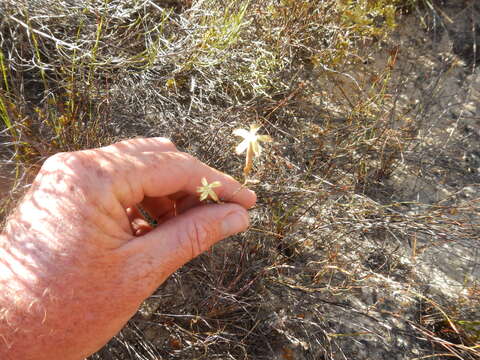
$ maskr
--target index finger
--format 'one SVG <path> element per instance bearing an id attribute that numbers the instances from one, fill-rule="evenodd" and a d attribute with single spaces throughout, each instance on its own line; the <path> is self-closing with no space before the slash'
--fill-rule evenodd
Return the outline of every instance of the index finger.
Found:
<path id="1" fill-rule="evenodd" d="M 254 192 L 246 188 L 232 177 L 208 166 L 191 155 L 177 151 L 155 152 L 123 153 L 114 151 L 104 152 L 97 150 L 87 151 L 87 155 L 91 155 L 95 160 L 97 177 L 101 173 L 109 179 L 105 184 L 110 187 L 125 208 L 133 206 L 143 200 L 145 196 L 152 197 L 158 197 L 170 195 L 182 191 L 194 195 L 198 195 L 197 190 L 201 183 L 202 178 L 206 179 L 208 183 L 219 181 L 222 185 L 214 189 L 220 199 L 226 202 L 234 202 L 246 208 L 252 207 L 256 201 L 256 196 Z"/>
<path id="2" fill-rule="evenodd" d="M 154 152 L 161 151 L 161 152 L 168 151 L 177 151 L 176 147 L 172 141 L 167 138 L 161 137 L 154 137 L 148 138 L 138 137 L 127 140 L 120 141 L 116 143 L 98 149 L 96 150 L 111 152 L 136 154 L 140 152 L 145 152 L 150 151 Z"/>

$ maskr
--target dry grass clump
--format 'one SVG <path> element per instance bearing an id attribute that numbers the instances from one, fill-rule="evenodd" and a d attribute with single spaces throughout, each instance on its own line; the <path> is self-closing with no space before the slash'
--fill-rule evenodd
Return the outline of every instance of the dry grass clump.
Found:
<path id="1" fill-rule="evenodd" d="M 423 267 L 433 252 L 451 251 L 452 257 L 464 249 L 478 249 L 478 200 L 454 196 L 442 201 L 421 201 L 399 191 L 398 177 L 406 174 L 435 179 L 427 163 L 438 147 L 424 142 L 426 106 L 402 105 L 403 80 L 397 62 L 403 50 L 388 39 L 406 11 L 419 11 L 425 23 L 429 17 L 413 1 L 377 0 L 187 1 L 9 1 L 0 4 L 0 68 L 1 72 L 0 113 L 4 126 L 0 134 L 0 168 L 9 191 L 0 207 L 0 217 L 5 216 L 45 158 L 56 152 L 99 146 L 126 137 L 160 135 L 170 137 L 178 146 L 209 164 L 242 179 L 243 159 L 234 155 L 236 140 L 231 131 L 258 123 L 274 140 L 255 163 L 251 175 L 258 183 L 250 185 L 260 197 L 250 232 L 220 244 L 179 271 L 150 298 L 126 328 L 92 359 L 216 359 L 310 359 L 379 358 L 387 353 L 421 358 L 448 356 L 469 359 L 478 358 L 478 280 L 464 268 L 464 287 L 453 300 L 429 288 Z M 378 52 L 384 57 L 380 65 L 373 63 Z M 447 174 L 449 163 L 440 169 Z"/>
<path id="2" fill-rule="evenodd" d="M 380 36 L 392 21 L 390 5 L 386 24 L 358 20 L 355 15 L 344 14 L 342 10 L 351 9 L 356 15 L 359 4 L 348 2 L 338 8 L 333 2 L 305 1 L 218 2 L 214 1 L 188 2 L 177 1 L 156 3 L 151 1 L 122 2 L 84 1 L 72 3 L 61 1 L 4 1 L 1 5 L 2 18 L 0 63 L 2 71 L 1 116 L 6 129 L 3 142 L 10 145 L 4 150 L 8 165 L 17 168 L 15 177 L 22 177 L 26 170 L 52 153 L 96 146 L 112 141 L 114 136 L 164 134 L 180 141 L 186 125 L 203 133 L 212 133 L 212 121 L 205 121 L 200 125 L 198 120 L 222 113 L 235 117 L 251 115 L 239 109 L 247 107 L 256 112 L 267 111 L 257 116 L 273 117 L 275 109 L 255 109 L 255 103 L 267 104 L 295 89 L 304 75 L 303 67 L 319 66 L 333 73 L 343 57 L 355 58 L 357 44 L 373 36 Z M 383 16 L 379 6 L 374 16 Z M 371 8 L 370 2 L 364 2 L 363 7 Z M 189 143 L 195 143 L 189 133 Z"/>

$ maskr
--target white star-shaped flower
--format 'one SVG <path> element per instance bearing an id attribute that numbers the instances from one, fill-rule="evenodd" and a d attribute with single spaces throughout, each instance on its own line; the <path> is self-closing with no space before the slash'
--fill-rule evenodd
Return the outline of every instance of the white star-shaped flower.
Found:
<path id="1" fill-rule="evenodd" d="M 209 196 L 216 202 L 219 202 L 219 199 L 213 188 L 219 187 L 222 185 L 220 181 L 215 181 L 209 184 L 205 177 L 201 179 L 202 186 L 197 187 L 197 192 L 200 193 L 200 201 L 206 200 Z"/>
<path id="2" fill-rule="evenodd" d="M 238 155 L 242 153 L 246 150 L 251 146 L 251 148 L 255 156 L 259 156 L 262 152 L 262 148 L 259 142 L 271 142 L 272 138 L 267 135 L 258 135 L 257 133 L 260 127 L 259 125 L 253 124 L 250 127 L 250 131 L 243 129 L 235 129 L 233 132 L 234 135 L 239 136 L 245 139 L 236 147 L 236 152 Z"/>

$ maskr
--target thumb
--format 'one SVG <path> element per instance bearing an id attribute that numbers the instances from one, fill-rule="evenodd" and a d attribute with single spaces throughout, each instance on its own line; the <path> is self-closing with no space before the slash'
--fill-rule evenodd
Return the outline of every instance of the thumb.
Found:
<path id="1" fill-rule="evenodd" d="M 148 233 L 126 244 L 129 249 L 130 254 L 134 253 L 135 262 L 138 266 L 136 271 L 153 272 L 158 274 L 156 287 L 171 274 L 186 263 L 210 248 L 215 243 L 227 237 L 246 230 L 249 224 L 248 212 L 238 204 L 211 204 L 196 207 L 180 215 L 169 220 Z M 140 276 L 148 274 L 137 274 Z"/>

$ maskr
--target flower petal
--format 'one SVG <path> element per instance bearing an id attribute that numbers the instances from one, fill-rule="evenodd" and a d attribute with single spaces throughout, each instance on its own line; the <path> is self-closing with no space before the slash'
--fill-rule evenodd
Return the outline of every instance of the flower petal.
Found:
<path id="1" fill-rule="evenodd" d="M 257 124 L 251 124 L 250 127 L 250 134 L 251 134 L 255 135 L 260 128 L 261 126 Z"/>
<path id="2" fill-rule="evenodd" d="M 248 131 L 244 129 L 235 129 L 234 131 L 233 129 L 233 134 L 237 136 L 242 136 L 240 137 L 247 138 L 249 135 L 249 131 Z"/>
<path id="3" fill-rule="evenodd" d="M 273 140 L 270 136 L 266 135 L 257 135 L 257 139 L 260 141 L 267 142 L 272 142 Z"/>
<path id="4" fill-rule="evenodd" d="M 240 155 L 242 153 L 246 150 L 249 144 L 249 142 L 248 140 L 244 140 L 237 146 L 235 150 L 236 154 Z"/>
<path id="5" fill-rule="evenodd" d="M 200 196 L 200 201 L 202 201 L 208 198 L 209 193 L 206 191 L 204 191 Z"/>
<path id="6" fill-rule="evenodd" d="M 256 141 L 251 143 L 252 144 L 252 148 L 254 153 L 256 156 L 260 156 L 261 154 L 262 148 L 259 143 L 260 142 Z"/>
<path id="7" fill-rule="evenodd" d="M 208 183 L 205 177 L 204 176 L 201 180 L 202 185 L 204 186 L 208 186 Z"/>
<path id="8" fill-rule="evenodd" d="M 222 186 L 221 182 L 219 181 L 215 181 L 210 184 L 210 188 L 213 188 Z"/>
<path id="9" fill-rule="evenodd" d="M 210 197 L 215 201 L 218 202 L 219 200 L 219 199 L 216 193 L 211 189 L 210 188 L 209 193 Z"/>

